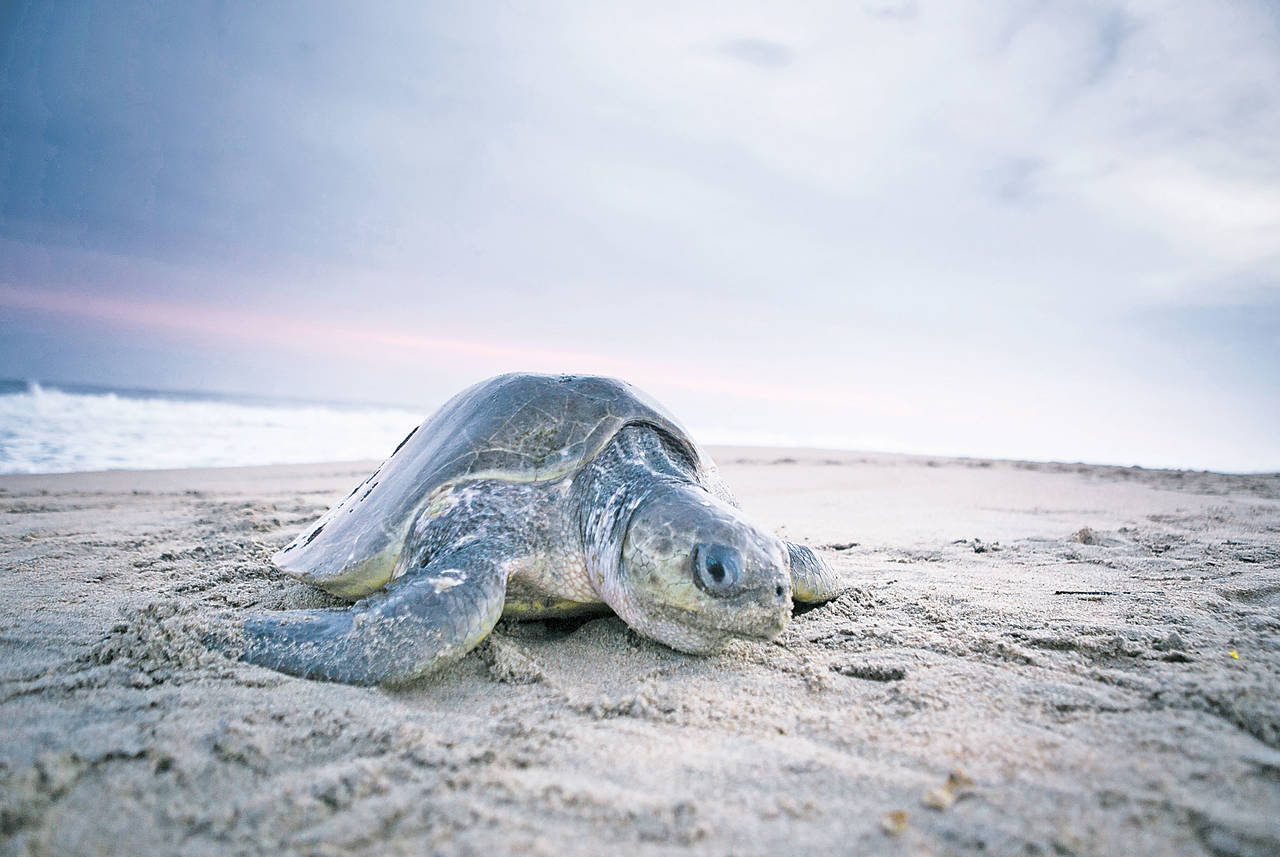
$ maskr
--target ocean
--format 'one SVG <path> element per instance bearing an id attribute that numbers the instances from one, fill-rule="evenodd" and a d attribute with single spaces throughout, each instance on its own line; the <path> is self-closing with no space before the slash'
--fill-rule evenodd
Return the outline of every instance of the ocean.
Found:
<path id="1" fill-rule="evenodd" d="M 87 471 L 111 469 L 154 469 L 292 463 L 384 458 L 428 413 L 388 405 L 354 405 L 209 394 L 120 389 L 71 384 L 0 380 L 0 474 Z"/>
<path id="2" fill-rule="evenodd" d="M 389 455 L 403 438 L 442 402 L 431 403 L 420 410 L 394 405 L 334 403 L 234 395 L 119 388 L 41 381 L 0 380 L 0 474 L 73 472 L 115 469 L 164 469 L 382 459 Z M 724 431 L 691 426 L 694 436 L 704 443 L 784 447 L 806 444 L 780 434 L 757 431 Z M 838 441 L 825 444 L 839 449 Z"/>

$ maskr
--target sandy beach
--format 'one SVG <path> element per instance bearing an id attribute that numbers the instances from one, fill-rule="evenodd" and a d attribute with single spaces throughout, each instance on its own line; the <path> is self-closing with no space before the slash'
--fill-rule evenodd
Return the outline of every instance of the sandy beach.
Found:
<path id="1" fill-rule="evenodd" d="M 225 659 L 200 641 L 252 611 L 339 603 L 274 571 L 267 558 L 366 475 L 375 463 L 0 477 L 0 647 L 0 855 L 427 855 L 768 854 L 1003 855 L 1263 855 L 1280 853 L 1280 477 L 807 451 L 721 448 L 710 450 L 747 511 L 786 537 L 819 546 L 853 587 L 835 602 L 798 613 L 776 643 L 736 643 L 715 657 L 690 657 L 638 637 L 616 618 L 501 625 L 482 647 L 439 675 L 394 691 L 304 681 Z"/>

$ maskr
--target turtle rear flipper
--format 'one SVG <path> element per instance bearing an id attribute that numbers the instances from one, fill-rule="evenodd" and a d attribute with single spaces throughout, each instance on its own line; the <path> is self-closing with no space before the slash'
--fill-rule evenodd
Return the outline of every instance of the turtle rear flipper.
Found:
<path id="1" fill-rule="evenodd" d="M 821 603 L 832 600 L 849 588 L 835 573 L 824 559 L 810 547 L 790 542 L 784 542 L 789 558 L 793 600 L 802 603 Z"/>
<path id="2" fill-rule="evenodd" d="M 486 638 L 502 613 L 507 579 L 500 552 L 478 543 L 436 556 L 427 566 L 410 570 L 379 593 L 341 610 L 295 610 L 254 617 L 245 621 L 242 660 L 301 677 L 366 685 L 411 681 L 460 658 Z"/>

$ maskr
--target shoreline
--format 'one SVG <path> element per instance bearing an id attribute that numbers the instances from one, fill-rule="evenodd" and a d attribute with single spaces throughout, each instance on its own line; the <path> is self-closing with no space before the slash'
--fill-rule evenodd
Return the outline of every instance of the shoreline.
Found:
<path id="1" fill-rule="evenodd" d="M 1054 459 L 1032 459 L 919 453 L 799 446 L 728 444 L 708 444 L 703 447 L 718 464 L 723 459 L 776 461 L 789 458 L 810 463 L 838 461 L 842 463 L 922 463 L 926 465 L 986 467 L 996 465 L 1020 466 L 1066 472 L 1084 469 L 1099 471 L 1129 471 L 1159 474 L 1205 475 L 1229 477 L 1280 477 L 1280 470 L 1234 471 L 1198 468 L 1160 467 L 1137 464 L 1120 464 Z M 208 471 L 240 471 L 277 468 L 293 469 L 367 467 L 370 471 L 381 462 L 381 458 L 359 458 L 261 464 L 197 465 L 186 467 L 160 467 L 116 468 L 64 471 L 0 473 L 0 481 L 17 477 L 47 477 L 142 473 L 186 473 Z"/>

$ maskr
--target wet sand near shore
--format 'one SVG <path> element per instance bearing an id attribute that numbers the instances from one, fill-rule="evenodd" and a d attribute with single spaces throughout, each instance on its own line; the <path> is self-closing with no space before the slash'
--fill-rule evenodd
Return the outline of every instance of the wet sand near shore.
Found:
<path id="1" fill-rule="evenodd" d="M 1280 853 L 1280 477 L 796 450 L 711 449 L 746 511 L 788 538 L 820 546 L 853 587 L 835 602 L 798 613 L 776 643 L 734 643 L 715 657 L 686 656 L 639 637 L 615 618 L 501 625 L 482 647 L 440 674 L 394 691 L 309 682 L 228 660 L 200 642 L 249 612 L 339 603 L 274 571 L 267 558 L 371 471 L 373 462 L 250 468 L 0 477 L 0 854 L 553 855 L 640 854 L 1259 855 Z"/>

